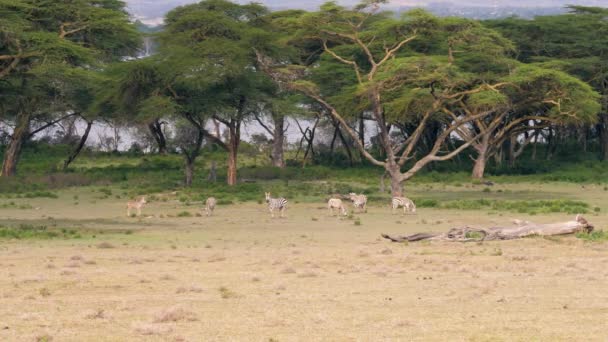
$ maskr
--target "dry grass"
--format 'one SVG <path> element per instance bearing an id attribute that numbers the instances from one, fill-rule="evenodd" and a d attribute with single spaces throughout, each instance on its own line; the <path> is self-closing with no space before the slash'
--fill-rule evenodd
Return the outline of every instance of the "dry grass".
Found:
<path id="1" fill-rule="evenodd" d="M 190 321 L 188 322 L 196 321 L 197 319 L 196 315 L 192 312 L 184 309 L 180 307 L 172 307 L 167 309 L 166 309 L 157 314 L 154 320 L 154 323 L 166 323 L 171 322 Z"/>
<path id="2" fill-rule="evenodd" d="M 115 248 L 115 246 L 108 242 L 104 242 L 97 244 L 97 248 L 104 249 L 108 249 Z"/>
<path id="3" fill-rule="evenodd" d="M 137 324 L 134 324 L 133 328 L 136 333 L 146 336 L 161 335 L 166 335 L 172 332 L 173 328 L 169 326 L 162 325 L 156 324 L 141 323 Z"/>
<path id="4" fill-rule="evenodd" d="M 88 320 L 95 319 L 105 319 L 106 317 L 106 315 L 105 310 L 101 309 L 97 309 L 95 310 L 90 310 L 85 313 L 84 316 L 85 319 L 90 319 Z"/>
<path id="5" fill-rule="evenodd" d="M 372 204 L 367 213 L 357 214 L 365 224 L 355 227 L 350 219 L 342 221 L 316 214 L 318 221 L 311 221 L 311 214 L 319 204 L 293 204 L 286 220 L 271 220 L 261 204 L 240 205 L 226 215 L 226 209 L 203 221 L 194 217 L 134 220 L 124 217 L 122 205 L 107 199 L 89 207 L 85 192 L 81 192 L 79 209 L 61 198 L 72 198 L 71 194 L 60 194 L 60 200 L 34 199 L 32 205 L 42 208 L 33 214 L 18 210 L 5 210 L 0 213 L 14 221 L 36 224 L 47 222 L 50 215 L 59 226 L 82 226 L 101 233 L 78 240 L 26 241 L 0 241 L 0 341 L 36 341 L 45 336 L 54 341 L 128 341 L 271 340 L 351 341 L 390 340 L 524 341 L 535 340 L 562 341 L 606 341 L 605 317 L 608 300 L 604 284 L 608 274 L 608 241 L 589 242 L 570 237 L 514 241 L 474 243 L 390 243 L 379 238 L 380 233 L 402 234 L 445 230 L 452 226 L 509 224 L 512 219 L 548 222 L 569 219 L 569 215 L 557 214 L 530 216 L 422 208 L 416 217 L 403 217 L 398 225 L 386 205 Z M 572 187 L 545 188 L 537 184 L 513 185 L 513 191 L 528 189 L 559 197 L 579 191 Z M 593 206 L 608 207 L 606 192 L 589 189 L 584 195 Z M 147 210 L 175 214 L 184 209 L 170 202 L 152 202 Z M 602 211 L 587 218 L 599 228 L 608 226 L 608 215 Z M 134 234 L 113 233 L 130 229 Z M 81 267 L 62 267 L 74 263 Z M 102 243 L 114 248 L 97 247 Z"/>

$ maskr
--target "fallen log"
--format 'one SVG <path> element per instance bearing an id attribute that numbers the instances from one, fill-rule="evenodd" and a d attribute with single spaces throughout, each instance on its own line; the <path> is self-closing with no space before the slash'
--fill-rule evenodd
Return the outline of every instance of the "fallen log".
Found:
<path id="1" fill-rule="evenodd" d="M 537 224 L 525 221 L 516 221 L 516 227 L 503 227 L 475 228 L 467 226 L 458 228 L 453 228 L 445 233 L 420 233 L 407 236 L 394 236 L 382 234 L 383 238 L 396 242 L 411 242 L 425 240 L 454 241 L 460 242 L 473 241 L 506 240 L 515 239 L 532 236 L 546 236 L 565 235 L 583 232 L 590 233 L 595 228 L 587 220 L 578 214 L 573 221 L 547 224 Z"/>

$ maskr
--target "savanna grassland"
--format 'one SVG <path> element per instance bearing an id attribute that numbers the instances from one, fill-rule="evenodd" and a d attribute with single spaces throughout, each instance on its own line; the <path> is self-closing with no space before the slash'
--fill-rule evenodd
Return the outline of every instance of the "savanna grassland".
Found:
<path id="1" fill-rule="evenodd" d="M 608 245 L 604 235 L 528 239 L 499 242 L 461 243 L 428 242 L 397 244 L 380 239 L 380 233 L 435 232 L 462 225 L 510 225 L 513 218 L 542 222 L 567 221 L 579 210 L 600 230 L 608 221 L 604 210 L 608 205 L 608 193 L 603 185 L 515 181 L 493 184 L 419 182 L 407 187 L 408 194 L 424 203 L 416 215 L 391 215 L 388 202 L 373 194 L 368 213 L 355 213 L 343 218 L 328 215 L 323 195 L 294 196 L 285 219 L 271 219 L 264 204 L 255 200 L 221 200 L 214 217 L 203 216 L 196 192 L 168 191 L 151 193 L 141 218 L 126 217 L 125 203 L 132 188 L 118 185 L 94 185 L 8 195 L 1 199 L 0 260 L 0 339 L 7 341 L 121 341 L 134 340 L 159 341 L 242 340 L 266 341 L 319 340 L 465 340 L 469 341 L 532 340 L 606 340 L 605 320 L 608 297 L 604 290 Z M 310 190 L 332 181 L 291 181 Z M 269 181 L 248 186 L 272 187 L 285 186 Z"/>
<path id="2" fill-rule="evenodd" d="M 162 26 L 150 27 L 136 20 L 123 0 L 0 0 L 0 341 L 405 341 L 606 341 L 608 254 L 608 73 L 608 8 L 568 5 L 560 15 L 485 20 L 438 16 L 420 7 L 398 13 L 387 11 L 388 0 L 365 0 L 350 8 L 330 0 L 315 10 L 274 10 L 260 3 L 202 0 L 169 10 Z M 380 234 L 436 233 L 460 226 L 464 241 L 472 238 L 470 226 L 484 228 L 490 237 L 518 237 L 512 241 L 433 242 L 391 243 Z M 328 214 L 326 201 L 353 193 L 367 195 L 368 210 L 339 217 Z M 264 201 L 266 193 L 289 199 L 287 218 L 271 218 Z M 412 204 L 418 207 L 414 215 L 391 214 L 390 201 Z M 208 218 L 201 209 L 210 195 L 217 199 L 216 214 Z M 142 204 L 144 215 L 127 215 L 127 202 Z M 490 229 L 512 225 L 514 220 L 558 225 L 525 224 L 517 229 Z M 571 235 L 552 234 L 564 224 Z"/>

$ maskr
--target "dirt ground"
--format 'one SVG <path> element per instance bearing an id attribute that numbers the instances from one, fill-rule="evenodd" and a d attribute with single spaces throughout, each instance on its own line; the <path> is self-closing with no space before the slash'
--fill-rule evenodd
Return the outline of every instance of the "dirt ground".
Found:
<path id="1" fill-rule="evenodd" d="M 321 203 L 292 203 L 286 219 L 271 219 L 262 204 L 219 206 L 214 217 L 165 217 L 187 209 L 195 213 L 197 206 L 185 207 L 176 201 L 150 203 L 144 210 L 145 219 L 127 218 L 124 214 L 124 199 L 91 200 L 94 195 L 79 189 L 78 206 L 72 199 L 77 189 L 61 193 L 60 199 L 19 200 L 35 206 L 34 210 L 0 209 L 0 223 L 25 222 L 84 228 L 97 232 L 94 237 L 85 234 L 83 239 L 55 240 L 0 241 L 0 341 L 316 341 L 604 341 L 608 340 L 608 243 L 589 243 L 572 237 L 477 243 L 427 243 L 394 244 L 380 239 L 380 233 L 408 233 L 446 230 L 453 226 L 508 224 L 514 218 L 545 222 L 570 220 L 572 215 L 561 214 L 530 216 L 518 214 L 426 209 L 413 216 L 391 215 L 388 207 L 373 203 L 367 213 L 355 215 L 361 223 L 329 216 Z M 603 210 L 586 218 L 600 229 L 608 224 L 606 209 L 608 193 L 590 186 L 580 195 Z M 543 191 L 553 197 L 577 193 L 575 186 L 517 185 L 520 192 L 509 195 L 523 197 Z"/>

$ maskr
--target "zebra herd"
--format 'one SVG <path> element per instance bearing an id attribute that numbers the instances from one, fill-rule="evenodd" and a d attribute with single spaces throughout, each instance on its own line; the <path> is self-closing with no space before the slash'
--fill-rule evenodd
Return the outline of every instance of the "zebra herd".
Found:
<path id="1" fill-rule="evenodd" d="M 268 209 L 274 219 L 274 211 L 279 210 L 280 212 L 280 217 L 284 217 L 284 212 L 287 208 L 288 200 L 282 197 L 278 198 L 272 198 L 270 193 L 266 191 L 265 195 L 266 201 L 268 205 Z M 416 212 L 416 207 L 413 201 L 405 197 L 393 197 L 391 201 L 391 205 L 393 213 L 401 206 L 405 215 L 408 212 L 415 214 Z M 353 193 L 349 193 L 348 198 L 353 204 L 353 209 L 362 212 L 366 212 L 367 208 L 366 208 L 368 199 L 366 195 Z M 334 215 L 334 210 L 338 210 L 339 214 L 346 216 L 348 215 L 348 211 L 340 198 L 329 198 L 327 206 L 330 215 Z"/>
<path id="2" fill-rule="evenodd" d="M 284 213 L 287 208 L 288 202 L 284 197 L 276 198 L 272 198 L 270 192 L 265 192 L 265 199 L 272 218 L 274 218 L 274 212 L 278 210 L 280 213 L 280 217 L 284 217 Z M 391 203 L 393 213 L 402 206 L 404 214 L 408 211 L 413 214 L 416 213 L 416 207 L 413 201 L 405 197 L 393 197 Z M 353 204 L 354 210 L 365 213 L 368 199 L 366 195 L 353 193 L 349 193 L 348 198 Z M 331 216 L 335 209 L 344 216 L 348 216 L 348 211 L 340 198 L 331 198 L 326 205 Z M 131 216 L 130 209 L 137 209 L 137 216 L 141 216 L 141 209 L 147 202 L 143 196 L 136 201 L 129 201 L 127 204 L 127 216 Z M 204 210 L 207 216 L 211 216 L 217 204 L 217 200 L 213 197 L 209 197 L 205 202 Z"/>

